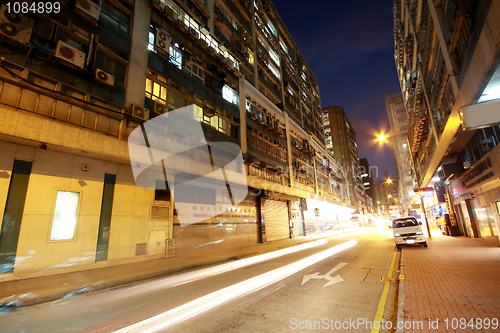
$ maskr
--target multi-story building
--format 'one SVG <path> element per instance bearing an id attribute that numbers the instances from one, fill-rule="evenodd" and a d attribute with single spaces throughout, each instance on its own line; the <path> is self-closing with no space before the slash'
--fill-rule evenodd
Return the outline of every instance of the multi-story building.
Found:
<path id="1" fill-rule="evenodd" d="M 408 128 L 408 114 L 405 109 L 403 98 L 401 93 L 397 93 L 386 96 L 386 107 L 391 129 L 389 142 L 394 154 L 399 180 L 399 197 L 403 206 L 409 207 L 411 198 L 414 197 L 414 179 L 411 170 L 411 161 L 409 155 L 408 140 L 407 136 Z"/>
<path id="2" fill-rule="evenodd" d="M 373 191 L 374 187 L 373 176 L 372 169 L 367 159 L 362 157 L 359 161 L 360 163 L 361 177 L 363 184 L 366 201 L 367 205 L 367 209 L 368 213 L 374 213 L 374 195 Z"/>
<path id="3" fill-rule="evenodd" d="M 389 180 L 380 181 L 374 183 L 374 209 L 377 214 L 387 217 L 396 216 L 402 212 L 402 207 L 398 196 L 399 190 L 399 179 L 391 179 Z"/>
<path id="4" fill-rule="evenodd" d="M 326 143 L 326 147 L 341 164 L 345 172 L 345 179 L 347 183 L 348 196 L 350 200 L 350 205 L 356 207 L 356 213 L 361 214 L 367 212 L 366 199 L 364 193 L 364 188 L 361 177 L 361 171 L 359 163 L 359 158 L 356 139 L 356 134 L 349 121 L 342 107 L 332 106 L 323 109 L 323 123 Z"/>
<path id="5" fill-rule="evenodd" d="M 197 253 L 315 233 L 318 226 L 322 231 L 335 229 L 348 220 L 354 208 L 345 203 L 344 170 L 324 146 L 319 89 L 315 78 L 271 1 L 205 0 L 77 0 L 63 2 L 42 13 L 13 14 L 10 6 L 3 4 L 0 9 L 0 120 L 0 209 L 3 213 L 0 238 L 0 280 L 45 275 L 146 260 L 172 254 Z M 245 159 L 243 180 L 249 195 L 238 205 L 232 205 L 230 188 L 221 191 L 208 187 L 181 194 L 170 188 L 165 165 L 176 180 L 200 178 L 207 166 L 214 171 L 213 150 L 218 142 L 236 145 Z M 185 135 L 181 129 L 156 126 L 171 112 L 192 105 L 193 115 L 201 124 L 205 138 L 191 137 L 192 142 L 203 142 L 208 149 L 192 150 L 177 137 Z M 142 167 L 137 163 L 131 164 L 128 138 L 131 133 L 142 133 L 152 162 L 163 165 L 163 173 L 144 176 L 155 185 L 151 188 L 138 186 L 133 169 Z M 154 160 L 152 147 L 173 152 L 185 151 L 177 163 Z M 191 218 L 213 216 L 197 223 L 182 225 L 179 221 L 180 214 L 188 214 Z M 196 158 L 200 152 L 211 154 L 207 165 Z M 192 209 L 179 213 L 180 205 L 192 205 Z M 162 135 L 152 137 L 153 130 Z"/>
<path id="6" fill-rule="evenodd" d="M 500 2 L 487 0 L 450 2 L 431 0 L 405 2 L 393 1 L 395 59 L 404 101 L 409 117 L 408 135 L 418 183 L 422 187 L 444 183 L 446 191 L 445 198 L 450 219 L 450 227 L 457 233 L 490 239 L 498 245 L 500 191 L 497 180 L 500 174 L 499 152 L 500 122 L 498 85 L 500 44 Z"/>

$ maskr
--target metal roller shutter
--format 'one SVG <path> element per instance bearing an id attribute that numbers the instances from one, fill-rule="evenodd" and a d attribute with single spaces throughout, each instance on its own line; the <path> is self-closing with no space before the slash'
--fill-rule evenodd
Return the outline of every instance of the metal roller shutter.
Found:
<path id="1" fill-rule="evenodd" d="M 266 240 L 270 241 L 288 238 L 289 236 L 289 229 L 288 212 L 287 203 L 285 202 L 267 199 L 264 204 L 264 208 L 265 230 Z"/>

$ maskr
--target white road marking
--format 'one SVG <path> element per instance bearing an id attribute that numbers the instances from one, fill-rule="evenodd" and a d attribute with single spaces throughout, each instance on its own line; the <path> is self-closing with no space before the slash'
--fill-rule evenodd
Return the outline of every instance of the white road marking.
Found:
<path id="1" fill-rule="evenodd" d="M 338 275 L 334 277 L 331 276 L 334 272 L 339 270 L 344 267 L 348 263 L 339 263 L 332 269 L 327 273 L 323 275 L 319 275 L 318 276 L 319 272 L 317 272 L 313 274 L 309 274 L 304 276 L 301 284 L 302 285 L 311 279 L 325 279 L 329 281 L 322 287 L 326 287 L 343 281 L 345 280 Z"/>

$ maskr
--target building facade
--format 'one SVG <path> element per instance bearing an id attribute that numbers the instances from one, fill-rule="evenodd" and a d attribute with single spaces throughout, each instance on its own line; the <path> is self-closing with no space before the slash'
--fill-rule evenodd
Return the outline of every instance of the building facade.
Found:
<path id="1" fill-rule="evenodd" d="M 4 3 L 1 7 L 0 60 L 0 210 L 3 214 L 0 238 L 0 279 L 4 280 L 63 273 L 190 253 L 198 253 L 316 233 L 318 226 L 322 232 L 339 228 L 353 210 L 344 197 L 344 169 L 324 145 L 319 89 L 315 78 L 271 1 L 183 0 L 77 0 L 64 2 L 50 13 L 12 14 Z M 248 195 L 237 206 L 228 201 L 228 193 L 208 188 L 180 197 L 161 175 L 152 189 L 137 186 L 130 159 L 128 137 L 136 128 L 146 133 L 151 120 L 187 106 L 194 106 L 193 116 L 201 122 L 205 142 L 211 152 L 218 142 L 236 145 L 243 155 Z M 169 171 L 180 179 L 201 176 L 195 152 L 183 156 L 181 165 Z M 191 225 L 179 224 L 178 205 L 193 203 L 192 216 L 206 216 L 199 211 L 218 209 L 220 214 Z M 179 151 L 178 130 L 165 128 L 162 138 L 149 138 L 145 144 Z M 315 208 L 320 209 L 320 217 L 315 216 Z"/>
<path id="2" fill-rule="evenodd" d="M 363 183 L 364 190 L 366 201 L 367 207 L 367 211 L 370 215 L 374 213 L 374 186 L 372 169 L 367 159 L 362 157 L 359 161 L 360 161 L 361 178 Z"/>
<path id="3" fill-rule="evenodd" d="M 331 106 L 323 109 L 323 123 L 326 143 L 326 147 L 341 164 L 345 172 L 345 179 L 347 183 L 348 196 L 350 200 L 350 205 L 354 206 L 358 215 L 367 212 L 366 198 L 364 192 L 364 187 L 362 182 L 356 138 L 356 134 L 349 121 L 342 107 Z"/>
<path id="4" fill-rule="evenodd" d="M 408 128 L 408 114 L 406 111 L 404 102 L 401 93 L 397 93 L 386 96 L 386 108 L 390 124 L 391 131 L 390 134 L 390 145 L 394 152 L 399 182 L 399 197 L 403 205 L 407 207 L 410 205 L 411 198 L 414 198 L 414 178 L 412 172 L 411 161 L 409 155 L 408 140 L 407 136 Z"/>
<path id="5" fill-rule="evenodd" d="M 450 2 L 427 0 L 406 2 L 394 1 L 393 6 L 394 17 L 395 59 L 406 109 L 409 114 L 409 126 L 408 133 L 416 176 L 422 188 L 433 186 L 444 186 L 446 194 L 443 198 L 449 215 L 446 221 L 453 233 L 484 238 L 498 244 L 499 217 L 498 166 L 493 162 L 498 159 L 499 127 L 500 122 L 498 85 L 500 44 L 500 2 L 487 0 Z"/>

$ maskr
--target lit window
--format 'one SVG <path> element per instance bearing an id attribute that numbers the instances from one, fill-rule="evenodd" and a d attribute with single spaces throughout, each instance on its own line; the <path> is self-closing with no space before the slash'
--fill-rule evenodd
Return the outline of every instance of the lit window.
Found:
<path id="1" fill-rule="evenodd" d="M 170 52 L 171 62 L 175 65 L 180 69 L 182 68 L 182 54 L 178 49 L 174 47 L 170 47 Z"/>
<path id="2" fill-rule="evenodd" d="M 154 50 L 155 40 L 155 36 L 150 30 L 148 38 L 148 50 Z"/>
<path id="3" fill-rule="evenodd" d="M 50 239 L 51 241 L 66 240 L 70 240 L 74 239 L 77 220 L 77 214 L 80 192 L 57 191 L 56 202 L 52 224 Z"/>
<path id="4" fill-rule="evenodd" d="M 227 101 L 234 104 L 237 104 L 237 95 L 235 91 L 227 86 L 228 85 L 224 85 L 222 92 L 223 98 Z"/>
<path id="5" fill-rule="evenodd" d="M 268 27 L 273 34 L 273 35 L 277 37 L 277 31 L 273 24 L 269 21 L 268 20 L 267 25 Z"/>

